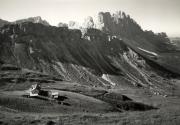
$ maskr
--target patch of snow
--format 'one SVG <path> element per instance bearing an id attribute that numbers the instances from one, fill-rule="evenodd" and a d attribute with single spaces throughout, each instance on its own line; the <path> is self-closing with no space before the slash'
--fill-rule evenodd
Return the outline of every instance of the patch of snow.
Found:
<path id="1" fill-rule="evenodd" d="M 108 36 L 108 41 L 111 41 L 111 36 Z"/>
<path id="2" fill-rule="evenodd" d="M 110 80 L 110 79 L 108 74 L 104 74 L 103 73 L 102 78 L 107 81 L 112 85 L 115 86 L 117 84 L 113 82 Z"/>
<path id="3" fill-rule="evenodd" d="M 114 35 L 113 34 L 112 39 L 116 39 L 118 37 Z"/>
<path id="4" fill-rule="evenodd" d="M 13 39 L 14 35 L 12 35 L 10 36 L 11 40 Z"/>
<path id="5" fill-rule="evenodd" d="M 26 32 L 26 28 L 24 28 L 23 31 Z"/>
<path id="6" fill-rule="evenodd" d="M 59 67 L 60 65 L 61 70 L 65 73 L 67 73 L 66 69 L 64 67 L 61 62 L 56 62 Z"/>
<path id="7" fill-rule="evenodd" d="M 139 69 L 132 61 L 131 63 L 132 59 L 131 61 L 127 56 L 128 54 L 127 53 L 123 53 L 123 56 L 126 62 L 130 64 L 128 65 L 131 65 L 135 70 L 136 68 L 136 72 L 137 70 L 140 75 L 141 73 L 141 75 L 146 81 L 148 83 L 151 85 L 151 84 L 148 80 L 146 76 L 141 69 Z M 136 81 L 136 82 L 141 83 L 142 86 L 143 84 L 140 80 L 135 77 L 131 75 L 128 76 Z M 131 54 L 134 53 L 133 56 L 133 58 L 135 54 L 136 55 L 131 49 Z"/>
<path id="8" fill-rule="evenodd" d="M 90 36 L 86 36 L 86 39 L 90 41 L 91 41 Z"/>
<path id="9" fill-rule="evenodd" d="M 33 49 L 31 48 L 33 47 L 29 47 L 30 54 L 34 53 Z"/>
<path id="10" fill-rule="evenodd" d="M 30 40 L 30 42 L 31 44 L 33 40 Z"/>
<path id="11" fill-rule="evenodd" d="M 157 53 L 146 50 L 139 47 L 137 48 L 147 53 L 151 54 L 155 56 L 159 56 L 158 55 Z"/>

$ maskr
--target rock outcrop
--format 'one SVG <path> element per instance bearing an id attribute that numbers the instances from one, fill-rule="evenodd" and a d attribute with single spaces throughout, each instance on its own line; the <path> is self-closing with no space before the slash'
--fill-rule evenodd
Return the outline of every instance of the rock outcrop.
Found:
<path id="1" fill-rule="evenodd" d="M 58 23 L 58 27 L 64 27 L 68 28 L 68 24 L 64 23 L 60 23 L 62 22 Z"/>
<path id="2" fill-rule="evenodd" d="M 91 28 L 94 28 L 94 23 L 93 18 L 89 16 L 90 17 L 88 17 L 84 20 L 83 27 L 85 28 L 89 28 L 87 29 Z"/>
<path id="3" fill-rule="evenodd" d="M 0 27 L 5 26 L 3 25 L 8 24 L 11 23 L 5 20 L 0 19 Z"/>
<path id="4" fill-rule="evenodd" d="M 25 19 L 18 20 L 12 23 L 19 24 L 25 22 L 39 23 L 45 25 L 45 26 L 49 26 L 50 24 L 45 20 L 41 20 L 43 19 L 39 16 L 35 17 L 32 17 Z"/>
<path id="5" fill-rule="evenodd" d="M 82 28 L 81 24 L 75 21 L 69 21 L 68 28 L 71 29 L 81 29 Z"/>
<path id="6" fill-rule="evenodd" d="M 97 19 L 98 17 L 96 24 L 96 28 L 97 28 L 103 31 L 111 34 L 119 36 L 117 35 L 119 35 L 127 37 L 131 37 L 135 34 L 141 33 L 142 31 L 141 27 L 137 24 L 136 23 L 133 19 L 130 18 L 130 16 L 125 14 L 124 12 L 119 11 L 113 14 L 108 13 L 110 12 L 101 12 L 99 13 Z"/>
<path id="7" fill-rule="evenodd" d="M 160 33 L 156 34 L 151 31 L 143 31 L 141 27 L 128 15 L 127 15 L 123 12 L 119 11 L 113 14 L 112 14 L 108 12 L 100 12 L 98 15 L 96 24 L 96 28 L 99 29 L 104 32 L 123 40 L 127 42 L 125 43 L 136 47 L 138 46 L 147 50 L 158 52 L 167 51 L 175 49 L 173 45 L 169 43 L 171 42 L 170 41 L 165 33 Z M 125 40 L 128 39 L 127 41 Z"/>

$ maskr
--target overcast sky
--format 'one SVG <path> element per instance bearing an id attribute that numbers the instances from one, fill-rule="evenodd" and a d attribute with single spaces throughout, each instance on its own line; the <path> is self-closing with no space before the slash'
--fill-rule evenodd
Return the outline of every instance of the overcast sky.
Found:
<path id="1" fill-rule="evenodd" d="M 86 16 L 92 16 L 96 15 L 100 11 L 107 11 L 114 12 L 120 10 L 124 11 L 132 17 L 144 30 L 149 29 L 147 30 L 152 30 L 155 32 L 166 32 L 170 36 L 180 36 L 180 0 L 0 0 L 0 18 L 5 20 L 12 21 L 19 19 L 35 16 L 40 16 L 48 21 L 52 25 L 56 25 L 60 22 L 68 22 L 71 20 L 82 22 Z"/>

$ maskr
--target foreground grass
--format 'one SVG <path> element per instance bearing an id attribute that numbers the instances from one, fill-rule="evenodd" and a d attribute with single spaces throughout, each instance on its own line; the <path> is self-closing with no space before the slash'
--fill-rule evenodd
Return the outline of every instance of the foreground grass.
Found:
<path id="1" fill-rule="evenodd" d="M 59 125 L 179 125 L 180 123 L 180 115 L 179 111 L 171 109 L 172 110 L 167 111 L 166 109 L 162 109 L 157 111 L 156 110 L 141 112 L 134 112 L 114 113 L 106 113 L 102 114 L 98 113 L 81 113 L 63 114 L 59 113 L 59 114 L 31 114 L 24 114 L 19 112 L 15 114 L 16 113 L 8 113 L 0 112 L 0 123 L 3 122 L 3 124 L 14 125 L 22 125 L 20 124 L 29 125 L 29 124 L 36 125 L 56 124 Z"/>

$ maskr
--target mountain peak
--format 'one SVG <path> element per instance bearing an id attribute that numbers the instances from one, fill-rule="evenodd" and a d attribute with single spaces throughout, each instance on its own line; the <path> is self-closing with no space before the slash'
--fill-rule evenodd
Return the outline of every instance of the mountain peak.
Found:
<path id="1" fill-rule="evenodd" d="M 5 26 L 3 25 L 10 23 L 8 21 L 1 19 L 0 20 L 0 27 Z"/>
<path id="2" fill-rule="evenodd" d="M 49 26 L 50 25 L 47 21 L 42 19 L 40 16 L 35 16 L 37 17 L 30 17 L 26 19 L 23 19 L 15 21 L 14 23 L 17 24 L 25 22 L 39 23 L 40 23 L 44 25 Z"/>
<path id="3" fill-rule="evenodd" d="M 123 30 L 127 30 L 131 35 L 133 31 L 131 31 L 132 27 L 139 31 L 140 32 L 142 31 L 141 27 L 128 15 L 125 12 L 121 11 L 116 11 L 116 12 L 111 14 L 110 12 L 99 12 L 98 15 L 97 19 L 96 28 L 101 30 L 105 32 L 110 32 L 114 34 L 116 34 L 122 32 L 119 30 L 125 31 Z"/>
<path id="4" fill-rule="evenodd" d="M 94 24 L 95 26 L 93 18 L 90 16 L 88 16 L 88 17 L 84 19 L 83 27 L 88 28 L 94 28 Z"/>

